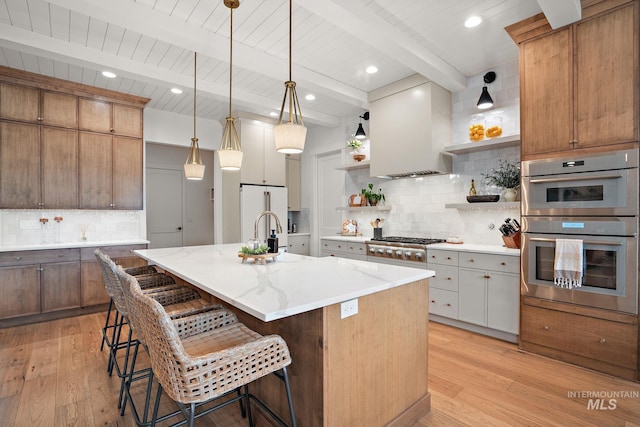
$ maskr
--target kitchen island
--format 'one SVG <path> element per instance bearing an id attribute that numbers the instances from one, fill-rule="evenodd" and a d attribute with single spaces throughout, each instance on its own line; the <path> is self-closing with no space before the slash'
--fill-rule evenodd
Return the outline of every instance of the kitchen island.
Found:
<path id="1" fill-rule="evenodd" d="M 285 253 L 279 255 L 276 261 L 263 265 L 244 263 L 236 256 L 241 244 L 139 250 L 135 253 L 180 279 L 196 287 L 233 310 L 244 324 L 262 334 L 278 333 L 287 341 L 293 361 L 289 371 L 298 425 L 305 426 L 400 426 L 411 425 L 430 411 L 430 395 L 427 388 L 428 312 L 428 278 L 435 274 L 431 271 L 332 257 L 316 258 Z M 288 420 L 283 386 L 272 376 L 262 379 L 251 389 Z M 341 303 L 357 299 L 357 309 L 350 308 L 351 317 L 341 318 Z"/>

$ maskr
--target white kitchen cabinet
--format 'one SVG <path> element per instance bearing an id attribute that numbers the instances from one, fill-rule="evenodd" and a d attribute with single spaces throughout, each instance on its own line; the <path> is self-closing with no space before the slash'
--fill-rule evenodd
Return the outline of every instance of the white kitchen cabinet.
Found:
<path id="1" fill-rule="evenodd" d="M 328 256 L 332 256 L 367 261 L 366 248 L 366 244 L 363 242 L 356 242 L 343 240 L 321 239 L 321 257 Z"/>
<path id="2" fill-rule="evenodd" d="M 243 154 L 243 162 L 240 172 L 240 181 L 244 184 L 250 184 L 280 186 L 286 186 L 286 172 L 285 155 L 276 151 L 273 136 L 273 129 L 271 124 L 242 119 L 238 121 L 240 123 L 239 130 L 240 137 Z"/>
<path id="3" fill-rule="evenodd" d="M 430 279 L 430 319 L 515 342 L 519 329 L 519 299 L 520 295 L 519 278 L 519 257 L 475 252 L 437 249 L 427 248 L 428 269 L 435 270 L 436 276 Z"/>
<path id="4" fill-rule="evenodd" d="M 301 211 L 301 162 L 299 154 L 286 154 L 286 186 L 288 189 L 288 211 Z"/>
<path id="5" fill-rule="evenodd" d="M 299 235 L 295 234 L 288 234 L 287 252 L 295 254 L 304 255 L 310 255 L 310 235 L 306 234 Z"/>

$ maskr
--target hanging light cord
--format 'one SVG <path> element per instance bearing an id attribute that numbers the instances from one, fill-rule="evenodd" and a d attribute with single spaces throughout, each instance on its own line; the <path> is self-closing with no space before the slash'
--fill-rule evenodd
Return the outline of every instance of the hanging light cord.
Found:
<path id="1" fill-rule="evenodd" d="M 196 138 L 196 83 L 197 85 L 196 80 L 197 60 L 197 52 L 194 52 L 194 97 L 193 101 L 194 105 L 193 109 L 194 113 L 194 138 Z"/>
<path id="2" fill-rule="evenodd" d="M 232 52 L 233 48 L 232 48 L 233 18 L 233 8 L 230 8 L 230 61 L 229 84 L 229 117 L 231 117 L 232 109 L 232 55 L 233 57 Z"/>
<path id="3" fill-rule="evenodd" d="M 292 81 L 292 0 L 290 0 L 289 3 L 289 81 Z"/>

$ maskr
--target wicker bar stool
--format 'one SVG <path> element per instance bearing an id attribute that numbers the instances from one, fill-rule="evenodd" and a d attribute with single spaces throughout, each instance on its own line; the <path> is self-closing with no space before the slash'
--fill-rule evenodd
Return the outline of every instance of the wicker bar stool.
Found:
<path id="1" fill-rule="evenodd" d="M 158 379 L 159 387 L 152 418 L 152 425 L 181 413 L 192 427 L 196 418 L 234 402 L 245 402 L 247 410 L 249 425 L 253 426 L 250 402 L 255 400 L 279 425 L 288 426 L 285 422 L 255 396 L 249 393 L 248 384 L 273 372 L 284 382 L 292 426 L 296 424 L 288 376 L 286 367 L 291 364 L 291 357 L 285 341 L 278 335 L 262 336 L 236 321 L 222 326 L 215 320 L 208 319 L 206 315 L 191 316 L 174 320 L 169 318 L 165 310 L 158 302 L 144 294 L 132 293 L 137 320 L 144 331 L 153 370 Z M 178 404 L 180 410 L 159 418 L 157 416 L 162 388 Z M 196 406 L 223 397 L 228 398 L 196 414 Z"/>

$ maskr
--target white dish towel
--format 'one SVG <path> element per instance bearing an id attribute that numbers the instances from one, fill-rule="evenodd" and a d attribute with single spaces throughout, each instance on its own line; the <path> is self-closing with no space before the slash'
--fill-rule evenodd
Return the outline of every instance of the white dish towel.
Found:
<path id="1" fill-rule="evenodd" d="M 555 246 L 554 275 L 554 284 L 559 287 L 570 289 L 577 287 L 581 287 L 582 283 L 583 269 L 583 241 L 575 239 L 555 239 Z"/>

